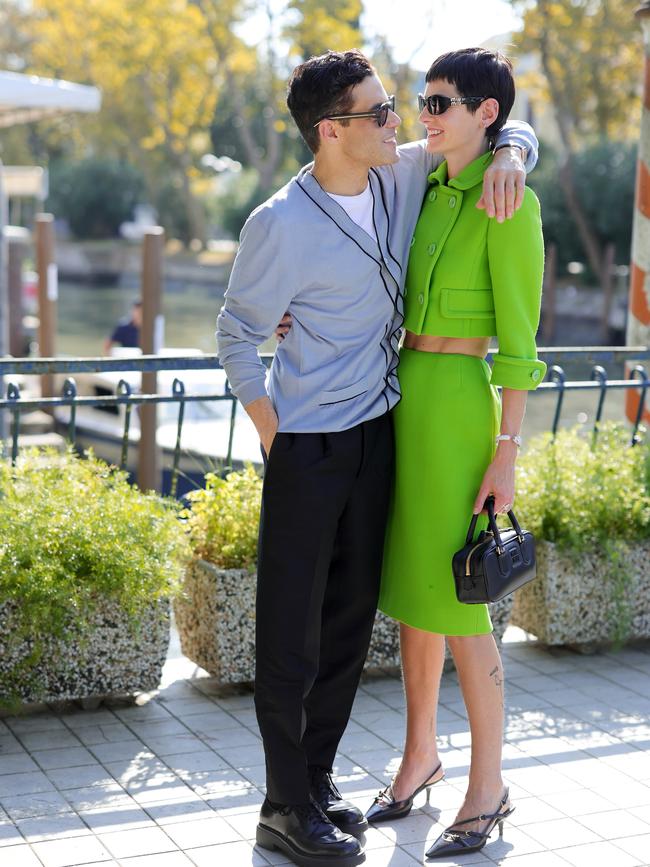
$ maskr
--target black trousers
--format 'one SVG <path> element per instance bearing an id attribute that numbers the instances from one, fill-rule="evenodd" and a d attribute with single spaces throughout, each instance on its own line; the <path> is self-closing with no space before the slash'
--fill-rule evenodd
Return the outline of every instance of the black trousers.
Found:
<path id="1" fill-rule="evenodd" d="M 393 443 L 391 417 L 385 415 L 342 432 L 318 434 L 277 433 L 269 455 L 264 482 L 260 534 L 257 599 L 255 704 L 266 757 L 268 798 L 282 804 L 302 803 L 309 799 L 308 766 L 331 768 L 349 717 L 371 636 L 378 595 L 384 537 L 393 466 Z"/>

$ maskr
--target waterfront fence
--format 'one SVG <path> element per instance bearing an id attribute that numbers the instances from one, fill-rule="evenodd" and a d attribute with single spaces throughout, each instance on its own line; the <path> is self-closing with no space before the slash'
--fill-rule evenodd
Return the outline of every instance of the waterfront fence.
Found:
<path id="1" fill-rule="evenodd" d="M 7 380 L 6 397 L 0 398 L 0 413 L 10 413 L 13 419 L 10 448 L 12 462 L 17 461 L 21 414 L 36 409 L 51 411 L 56 407 L 71 407 L 67 430 L 67 440 L 74 446 L 76 439 L 76 408 L 83 406 L 126 406 L 122 435 L 120 469 L 126 469 L 132 406 L 164 403 L 178 403 L 176 440 L 172 459 L 170 494 L 176 495 L 185 407 L 191 401 L 227 401 L 231 403 L 229 436 L 223 471 L 231 469 L 233 444 L 236 433 L 236 400 L 227 385 L 223 391 L 212 394 L 193 394 L 187 392 L 182 377 L 184 371 L 221 369 L 217 356 L 211 354 L 199 356 L 146 355 L 133 357 L 62 358 L 0 358 L 0 383 Z M 568 391 L 598 391 L 598 399 L 593 428 L 596 438 L 608 392 L 615 390 L 636 389 L 640 399 L 636 419 L 632 421 L 630 442 L 633 446 L 639 439 L 639 429 L 647 401 L 650 382 L 647 370 L 650 353 L 649 347 L 551 347 L 539 349 L 539 354 L 549 365 L 546 381 L 542 382 L 533 394 L 553 392 L 557 395 L 550 431 L 555 434 L 559 426 L 564 397 Z M 120 380 L 115 395 L 79 395 L 73 373 L 128 372 L 150 373 L 159 371 L 178 371 L 169 394 L 135 393 L 127 380 Z M 21 375 L 60 375 L 66 374 L 61 396 L 23 397 L 17 383 L 11 379 Z M 604 365 L 610 363 L 621 365 L 630 357 L 638 362 L 629 372 L 628 379 L 609 379 Z M 576 361 L 591 368 L 590 379 L 569 380 L 562 365 L 575 366 Z M 264 362 L 269 365 L 272 355 L 263 355 Z"/>

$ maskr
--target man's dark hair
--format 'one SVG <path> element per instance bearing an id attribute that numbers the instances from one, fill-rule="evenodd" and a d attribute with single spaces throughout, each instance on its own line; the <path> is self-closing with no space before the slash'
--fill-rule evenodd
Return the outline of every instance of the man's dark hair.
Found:
<path id="1" fill-rule="evenodd" d="M 507 120 L 515 98 L 515 87 L 510 60 L 502 53 L 480 48 L 469 48 L 443 54 L 434 61 L 426 75 L 426 82 L 442 79 L 455 86 L 460 96 L 478 96 L 495 98 L 499 104 L 499 112 L 497 118 L 486 130 L 487 137 L 493 142 Z M 478 109 L 479 104 L 467 104 L 466 108 L 474 114 Z"/>
<path id="2" fill-rule="evenodd" d="M 350 111 L 352 103 L 352 87 L 376 72 L 368 60 L 357 48 L 344 52 L 329 51 L 322 55 L 312 57 L 295 68 L 288 82 L 287 104 L 293 118 L 308 147 L 313 153 L 317 152 L 320 142 L 319 132 L 315 124 L 322 119 L 333 114 L 344 114 Z"/>

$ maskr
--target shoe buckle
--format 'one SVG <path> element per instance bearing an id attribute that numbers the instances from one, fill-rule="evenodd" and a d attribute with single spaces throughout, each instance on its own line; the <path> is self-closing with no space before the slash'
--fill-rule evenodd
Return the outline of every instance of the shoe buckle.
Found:
<path id="1" fill-rule="evenodd" d="M 391 804 L 395 803 L 395 799 L 392 790 L 392 785 L 390 785 L 380 791 L 375 799 L 375 803 L 379 804 L 382 800 L 387 804 Z"/>

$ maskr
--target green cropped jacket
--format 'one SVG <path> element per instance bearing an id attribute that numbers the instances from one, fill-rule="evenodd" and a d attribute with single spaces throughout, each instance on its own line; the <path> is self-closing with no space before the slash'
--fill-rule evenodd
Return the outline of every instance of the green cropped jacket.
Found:
<path id="1" fill-rule="evenodd" d="M 522 390 L 534 390 L 545 375 L 546 365 L 537 358 L 535 336 L 539 322 L 544 260 L 544 251 L 539 202 L 533 191 L 526 187 L 523 205 L 511 219 L 499 223 L 475 207 L 482 193 L 483 176 L 494 155 L 488 152 L 470 164 L 455 179 L 447 180 L 447 165 L 445 161 L 429 177 L 429 183 L 411 245 L 405 289 L 405 327 L 412 333 L 461 338 L 497 336 L 499 348 L 493 359 L 491 384 Z"/>

